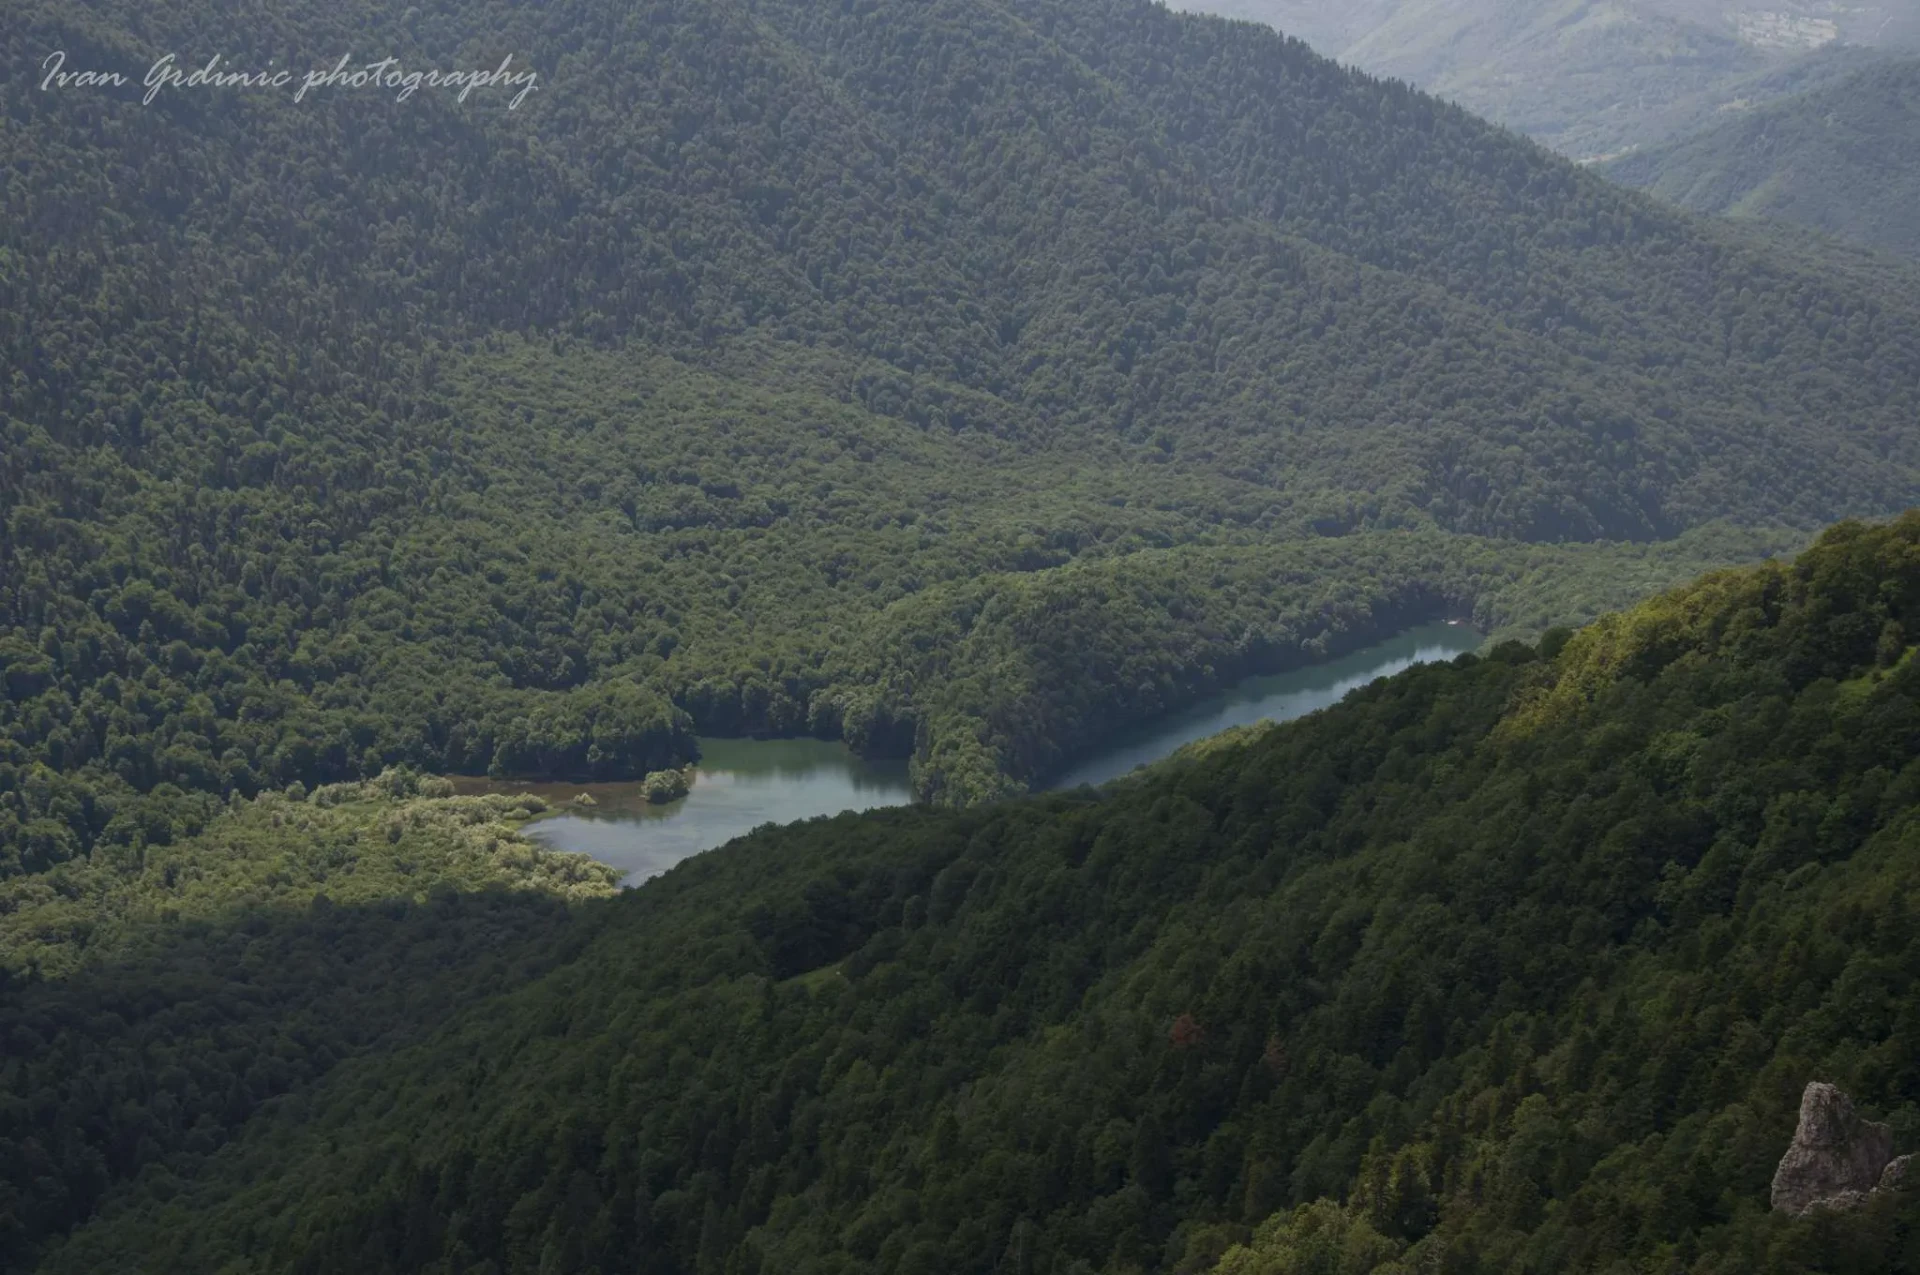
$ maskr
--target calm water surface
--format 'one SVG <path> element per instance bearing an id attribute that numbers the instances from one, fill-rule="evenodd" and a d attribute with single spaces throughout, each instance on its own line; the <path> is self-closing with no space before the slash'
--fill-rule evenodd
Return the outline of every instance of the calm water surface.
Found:
<path id="1" fill-rule="evenodd" d="M 815 740 L 703 739 L 695 781 L 687 798 L 661 806 L 648 805 L 635 784 L 554 784 L 488 785 L 536 792 L 563 808 L 561 813 L 527 824 L 526 834 L 556 849 L 579 852 L 626 871 L 625 884 L 633 886 L 704 850 L 716 847 L 759 826 L 910 802 L 906 762 L 869 762 L 856 757 L 841 743 Z M 1103 783 L 1223 729 L 1264 719 L 1287 720 L 1332 704 L 1352 689 L 1424 661 L 1449 659 L 1480 644 L 1480 635 L 1465 625 L 1436 624 L 1415 629 L 1351 655 L 1281 675 L 1249 679 L 1224 693 L 1115 740 L 1112 746 L 1076 765 L 1048 786 L 1056 789 Z M 595 805 L 568 804 L 581 793 L 592 794 Z"/>
<path id="2" fill-rule="evenodd" d="M 1162 759 L 1187 744 L 1233 727 L 1264 720 L 1287 721 L 1339 702 L 1350 691 L 1423 662 L 1448 660 L 1478 647 L 1483 638 L 1468 625 L 1439 623 L 1408 630 L 1386 641 L 1345 656 L 1282 674 L 1246 679 L 1225 692 L 1117 737 L 1106 750 L 1077 764 L 1045 787 L 1065 790 L 1085 784 L 1099 785 L 1122 776 L 1139 766 Z"/>
<path id="3" fill-rule="evenodd" d="M 595 806 L 565 805 L 563 813 L 528 823 L 525 834 L 557 849 L 583 853 L 626 872 L 625 885 L 636 885 L 698 852 L 721 845 L 765 823 L 786 823 L 844 811 L 907 804 L 911 799 L 906 762 L 871 762 L 857 758 L 842 743 L 809 739 L 761 740 L 702 738 L 694 783 L 685 799 L 662 805 L 648 805 L 637 784 L 519 785 L 560 805 L 585 792 L 594 796 Z"/>

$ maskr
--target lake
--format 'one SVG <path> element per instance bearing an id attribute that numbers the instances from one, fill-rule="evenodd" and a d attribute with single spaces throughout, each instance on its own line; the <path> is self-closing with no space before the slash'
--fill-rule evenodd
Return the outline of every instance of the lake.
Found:
<path id="1" fill-rule="evenodd" d="M 702 738 L 694 782 L 686 798 L 662 805 L 649 805 L 637 784 L 513 784 L 514 790 L 535 792 L 560 806 L 584 792 L 594 797 L 594 806 L 564 805 L 563 813 L 538 819 L 524 827 L 525 834 L 554 848 L 583 853 L 626 872 L 625 885 L 636 885 L 696 853 L 718 846 L 763 824 L 790 822 L 847 811 L 910 803 L 907 762 L 870 762 L 857 757 L 840 742 L 807 739 L 766 740 Z"/>
<path id="2" fill-rule="evenodd" d="M 1386 641 L 1340 657 L 1281 674 L 1246 679 L 1224 692 L 1135 730 L 1121 733 L 1101 752 L 1074 765 L 1043 787 L 1054 790 L 1102 784 L 1167 756 L 1187 744 L 1233 727 L 1265 720 L 1287 721 L 1339 702 L 1350 691 L 1423 662 L 1446 661 L 1480 646 L 1483 637 L 1470 626 L 1439 623 L 1408 630 Z"/>
<path id="3" fill-rule="evenodd" d="M 757 740 L 703 738 L 695 780 L 687 797 L 667 805 L 648 805 L 636 784 L 551 784 L 487 785 L 497 790 L 534 791 L 563 810 L 526 825 L 525 834 L 554 848 L 583 853 L 626 872 L 625 883 L 633 886 L 704 850 L 716 847 L 761 825 L 908 803 L 911 799 L 906 762 L 865 762 L 840 743 L 809 739 Z M 1265 719 L 1288 720 L 1335 703 L 1351 690 L 1420 662 L 1449 659 L 1480 645 L 1480 635 L 1465 625 L 1434 624 L 1417 628 L 1349 655 L 1283 674 L 1248 679 L 1222 693 L 1140 729 L 1120 735 L 1097 755 L 1082 760 L 1044 787 L 1057 789 L 1104 783 L 1220 730 Z M 593 806 L 566 804 L 583 792 L 593 796 Z"/>

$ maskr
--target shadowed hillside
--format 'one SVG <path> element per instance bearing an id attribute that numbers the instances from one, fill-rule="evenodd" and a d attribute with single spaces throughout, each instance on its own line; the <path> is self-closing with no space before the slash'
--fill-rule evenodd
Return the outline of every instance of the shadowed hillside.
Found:
<path id="1" fill-rule="evenodd" d="M 106 1211 L 48 1256 L 42 1271 L 959 1271 L 1605 1271 L 1653 1261 L 1694 1273 L 1911 1270 L 1917 1212 L 1911 1190 L 1882 1193 L 1864 1210 L 1793 1218 L 1767 1211 L 1768 1186 L 1810 1077 L 1840 1084 L 1908 1150 L 1920 1135 L 1913 966 L 1920 949 L 1920 680 L 1911 634 L 1920 616 L 1920 514 L 1888 527 L 1839 526 L 1795 563 L 1719 574 L 1588 627 L 1379 680 L 1333 709 L 1180 758 L 1110 790 L 951 811 L 901 809 L 764 830 L 588 911 L 549 972 L 460 1011 L 424 1038 L 348 1058 L 291 1102 L 263 1108 L 224 1149 L 112 1189 Z M 35 1036 L 24 1036 L 13 1113 L 50 1098 Z M 108 1083 L 117 1055 L 80 1053 L 86 1092 Z M 142 1119 L 138 1101 L 101 1117 L 108 1131 Z M 50 1184 L 28 1182 L 17 1208 L 39 1209 Z"/>

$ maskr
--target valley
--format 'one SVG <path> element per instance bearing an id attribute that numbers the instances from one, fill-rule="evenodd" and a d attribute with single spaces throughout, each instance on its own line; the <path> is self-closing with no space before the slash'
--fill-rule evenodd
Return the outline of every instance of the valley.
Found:
<path id="1" fill-rule="evenodd" d="M 1839 222 L 1700 216 L 1575 163 L 1715 119 L 1764 129 L 1663 170 L 1733 202 L 1821 187 L 1877 226 L 1855 156 L 1808 122 L 1891 145 L 1899 113 L 1840 114 L 1908 35 L 1893 7 L 1647 3 L 1322 7 L 1386 79 L 1262 27 L 1131 0 L 439 0 L 238 6 L 203 0 L 15 0 L 1 29 L 0 379 L 0 1271 L 172 1275 L 1537 1275 L 1863 1275 L 1920 1270 L 1916 1195 L 1895 1182 L 1836 1208 L 1774 1209 L 1769 1188 L 1810 1081 L 1835 1087 L 1903 1153 L 1920 1140 L 1920 769 L 1920 261 L 1830 238 Z M 175 84 L 143 101 L 145 66 L 333 67 L 344 53 L 380 66 L 525 68 L 530 95 Z M 28 76 L 57 51 L 88 80 Z"/>
<path id="2" fill-rule="evenodd" d="M 558 851 L 584 855 L 624 872 L 623 885 L 633 887 L 692 855 L 716 847 L 760 827 L 912 802 L 906 765 L 862 760 L 842 746 L 815 740 L 703 739 L 690 794 L 677 802 L 653 804 L 637 784 L 589 785 L 491 783 L 461 786 L 508 795 L 529 791 L 560 809 L 525 826 L 527 837 Z M 1422 662 L 1450 658 L 1478 647 L 1482 637 L 1465 625 L 1434 624 L 1409 631 L 1335 659 L 1272 676 L 1252 678 L 1157 721 L 1146 723 L 1070 762 L 1065 772 L 1046 778 L 1044 788 L 1059 790 L 1106 783 L 1166 758 L 1184 746 L 1237 727 L 1289 720 L 1335 703 L 1349 691 Z"/>

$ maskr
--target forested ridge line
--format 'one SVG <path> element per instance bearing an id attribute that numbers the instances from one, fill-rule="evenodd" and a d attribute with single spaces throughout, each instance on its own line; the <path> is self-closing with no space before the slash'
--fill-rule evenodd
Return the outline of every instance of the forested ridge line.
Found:
<path id="1" fill-rule="evenodd" d="M 533 66 L 541 88 L 511 112 L 498 96 L 133 92 L 0 79 L 0 1166 L 0 1266 L 156 1270 L 1126 1275 L 1141 1273 L 1914 1270 L 1912 1193 L 1800 1222 L 1767 1213 L 1763 1192 L 1806 1079 L 1831 1078 L 1914 1141 L 1918 516 L 1835 528 L 1797 560 L 1719 576 L 1596 620 L 1715 565 L 1788 551 L 1844 516 L 1893 516 L 1920 498 L 1920 276 L 1666 209 L 1421 93 L 1337 67 L 1273 33 L 1124 0 L 692 0 L 299 4 L 237 16 L 203 0 L 24 0 L 0 33 L 6 65 L 143 70 L 159 53 L 301 67 L 390 52 L 410 67 Z M 697 733 L 814 733 L 911 760 L 921 807 L 765 830 L 614 899 L 610 870 L 521 839 L 527 803 L 449 797 L 429 772 L 613 779 L 684 763 Z M 1103 794 L 1017 796 L 1114 728 L 1443 611 L 1544 638 L 1374 684 L 1332 712 L 1193 752 Z"/>
<path id="2" fill-rule="evenodd" d="M 1776 219 L 1812 228 L 1852 242 L 1913 258 L 1920 252 L 1920 104 L 1920 59 L 1904 58 L 1863 69 L 1832 83 L 1742 112 L 1696 134 L 1624 156 L 1602 170 L 1613 179 L 1693 210 L 1742 218 Z"/>
<path id="3" fill-rule="evenodd" d="M 110 1188 L 106 1210 L 46 1254 L 39 1269 L 461 1270 L 1209 1272 L 1607 1271 L 1644 1263 L 1696 1273 L 1913 1270 L 1920 1204 L 1903 1188 L 1852 1212 L 1771 1213 L 1766 1192 L 1808 1078 L 1840 1083 L 1908 1149 L 1920 1130 L 1913 1098 L 1920 693 L 1911 629 L 1920 613 L 1920 513 L 1883 526 L 1841 525 L 1793 562 L 1717 574 L 1586 627 L 1378 680 L 1335 708 L 1173 761 L 1102 794 L 1048 795 L 962 810 L 898 809 L 764 830 L 584 913 L 562 960 L 529 983 L 458 1010 L 426 1038 L 347 1058 L 294 1102 L 261 1109 L 224 1148 Z"/>

